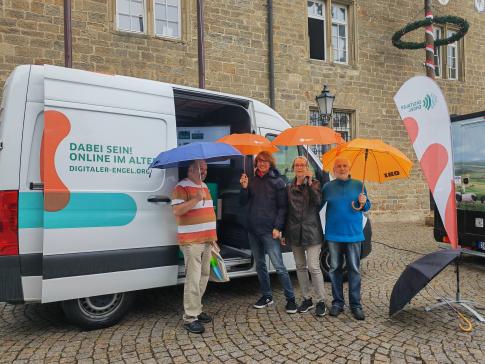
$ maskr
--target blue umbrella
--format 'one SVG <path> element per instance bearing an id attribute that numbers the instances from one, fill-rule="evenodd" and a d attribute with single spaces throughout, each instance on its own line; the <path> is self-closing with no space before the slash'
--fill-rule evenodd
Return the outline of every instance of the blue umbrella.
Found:
<path id="1" fill-rule="evenodd" d="M 150 165 L 149 168 L 158 168 L 163 169 L 168 168 L 188 166 L 193 160 L 204 160 L 207 162 L 211 162 L 220 161 L 235 157 L 242 157 L 242 154 L 236 149 L 230 145 L 224 143 L 206 142 L 195 142 L 189 144 L 168 150 L 160 153 Z"/>

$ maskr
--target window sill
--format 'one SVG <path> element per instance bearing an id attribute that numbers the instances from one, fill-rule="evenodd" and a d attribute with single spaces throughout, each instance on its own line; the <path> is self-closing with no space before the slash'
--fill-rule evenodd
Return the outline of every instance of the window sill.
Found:
<path id="1" fill-rule="evenodd" d="M 186 44 L 186 41 L 182 39 L 178 38 L 165 37 L 158 35 L 154 35 L 143 33 L 139 33 L 126 31 L 114 30 L 112 33 L 116 35 L 133 37 L 143 39 L 155 39 L 159 40 L 172 42 L 175 43 Z"/>
<path id="2" fill-rule="evenodd" d="M 313 59 L 309 58 L 309 62 L 310 64 L 319 65 L 326 65 L 338 68 L 345 68 L 355 70 L 357 69 L 357 65 L 354 63 L 347 63 L 331 62 L 324 60 Z"/>
<path id="3" fill-rule="evenodd" d="M 327 64 L 329 63 L 325 60 L 316 59 L 308 58 L 308 59 L 310 63 L 321 64 Z"/>
<path id="4" fill-rule="evenodd" d="M 149 35 L 145 33 L 141 33 L 133 32 L 119 30 L 115 30 L 114 29 L 113 34 L 121 36 L 130 36 L 143 39 L 148 39 L 149 37 Z"/>
<path id="5" fill-rule="evenodd" d="M 180 38 L 166 37 L 159 35 L 153 35 L 152 37 L 159 40 L 167 41 L 175 43 L 185 44 L 186 42 L 186 41 Z"/>

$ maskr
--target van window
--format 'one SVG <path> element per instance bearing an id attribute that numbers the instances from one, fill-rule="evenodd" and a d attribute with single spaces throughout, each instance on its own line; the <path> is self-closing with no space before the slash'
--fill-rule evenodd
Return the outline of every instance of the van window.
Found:
<path id="1" fill-rule="evenodd" d="M 295 146 L 278 146 L 279 151 L 273 154 L 276 161 L 276 167 L 281 174 L 285 182 L 289 182 L 293 179 L 295 175 L 292 169 L 293 160 L 300 155 L 299 151 L 299 147 Z M 276 134 L 266 134 L 266 138 L 271 141 L 276 138 Z"/>

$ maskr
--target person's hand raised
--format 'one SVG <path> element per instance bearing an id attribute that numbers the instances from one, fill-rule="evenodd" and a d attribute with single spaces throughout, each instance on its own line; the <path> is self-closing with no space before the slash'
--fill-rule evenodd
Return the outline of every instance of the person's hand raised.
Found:
<path id="1" fill-rule="evenodd" d="M 248 187 L 248 181 L 249 183 L 248 177 L 247 175 L 243 173 L 241 176 L 240 181 L 241 186 L 244 190 L 245 189 Z"/>
<path id="2" fill-rule="evenodd" d="M 306 168 L 305 175 L 305 177 L 304 182 L 310 186 L 312 183 L 313 174 L 310 168 Z"/>

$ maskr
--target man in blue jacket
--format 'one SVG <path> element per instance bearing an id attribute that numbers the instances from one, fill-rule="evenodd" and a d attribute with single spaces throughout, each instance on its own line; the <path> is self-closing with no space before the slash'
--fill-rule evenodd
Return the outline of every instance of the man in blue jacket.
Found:
<path id="1" fill-rule="evenodd" d="M 344 305 L 343 286 L 343 258 L 345 255 L 348 272 L 349 290 L 349 303 L 353 316 L 358 320 L 364 320 L 365 316 L 361 304 L 361 285 L 360 266 L 361 244 L 364 240 L 363 227 L 363 212 L 369 211 L 371 204 L 366 196 L 367 192 L 362 193 L 362 182 L 349 178 L 350 164 L 348 160 L 343 158 L 337 158 L 334 163 L 333 174 L 336 179 L 324 185 L 322 192 L 322 203 L 327 203 L 325 229 L 325 238 L 328 244 L 330 255 L 330 269 L 329 273 L 332 285 L 332 291 L 333 299 L 330 311 L 330 316 L 338 316 L 343 310 Z M 364 205 L 362 210 L 355 210 L 351 203 Z"/>
<path id="2" fill-rule="evenodd" d="M 240 179 L 241 186 L 240 197 L 240 202 L 243 206 L 249 203 L 248 220 L 249 243 L 256 263 L 256 268 L 262 296 L 253 306 L 258 309 L 272 305 L 273 301 L 269 275 L 265 260 L 265 253 L 267 253 L 279 277 L 287 301 L 286 313 L 297 313 L 297 307 L 291 281 L 283 260 L 280 244 L 281 233 L 284 227 L 287 207 L 287 200 L 286 185 L 275 166 L 275 160 L 269 152 L 261 152 L 255 157 L 256 168 L 254 176 L 249 183 L 248 175 L 243 174 Z"/>

